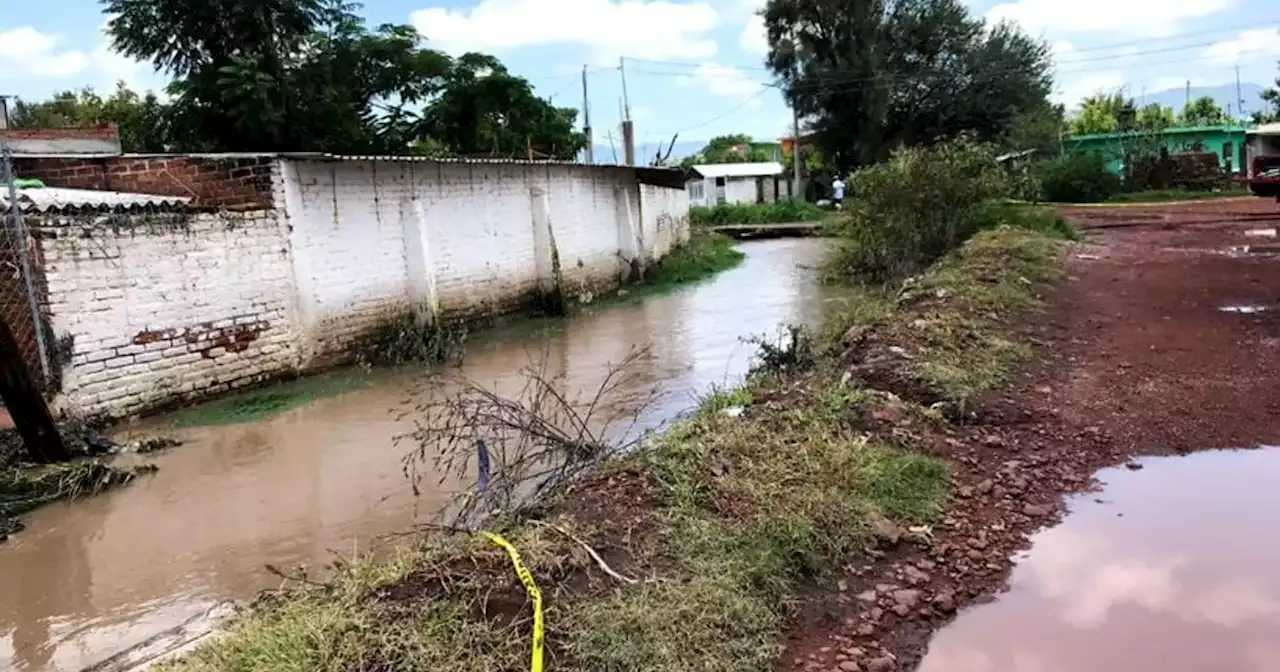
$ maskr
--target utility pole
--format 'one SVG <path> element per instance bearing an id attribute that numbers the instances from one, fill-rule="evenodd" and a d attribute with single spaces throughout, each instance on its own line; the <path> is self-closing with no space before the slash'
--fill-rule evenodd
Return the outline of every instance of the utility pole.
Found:
<path id="1" fill-rule="evenodd" d="M 792 107 L 793 117 L 793 175 L 794 185 L 792 193 L 793 199 L 801 193 L 802 167 L 802 156 L 800 144 L 799 120 L 798 109 L 793 101 Z"/>
<path id="2" fill-rule="evenodd" d="M 623 95 L 622 137 L 624 149 L 625 164 L 631 166 L 635 165 L 634 129 L 631 118 L 625 71 L 625 58 L 619 57 L 619 68 L 621 76 Z"/>
<path id="3" fill-rule="evenodd" d="M 1186 84 L 1185 93 L 1184 114 L 1189 107 L 1191 100 L 1191 81 L 1187 80 Z"/>
<path id="4" fill-rule="evenodd" d="M 1237 113 L 1242 118 L 1245 114 L 1245 102 L 1242 96 L 1240 77 L 1240 68 L 1238 64 L 1235 67 L 1237 101 Z"/>
<path id="5" fill-rule="evenodd" d="M 585 164 L 594 164 L 594 149 L 591 124 L 590 122 L 587 71 L 587 67 L 584 63 L 582 73 L 583 107 L 583 111 L 585 143 Z"/>

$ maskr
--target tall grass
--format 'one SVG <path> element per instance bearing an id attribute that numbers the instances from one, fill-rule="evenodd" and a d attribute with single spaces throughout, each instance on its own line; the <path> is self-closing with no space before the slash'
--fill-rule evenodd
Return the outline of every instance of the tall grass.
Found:
<path id="1" fill-rule="evenodd" d="M 785 200 L 774 203 L 764 204 L 721 204 L 713 207 L 701 206 L 690 207 L 690 222 L 696 226 L 709 226 L 778 223 L 821 221 L 826 212 L 814 204 L 799 200 Z"/>

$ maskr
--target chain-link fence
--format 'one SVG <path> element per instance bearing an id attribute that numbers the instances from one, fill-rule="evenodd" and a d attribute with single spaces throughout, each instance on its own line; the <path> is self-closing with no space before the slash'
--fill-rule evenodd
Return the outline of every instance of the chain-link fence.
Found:
<path id="1" fill-rule="evenodd" d="M 13 172 L 11 156 L 7 146 L 0 146 L 0 213 L 4 214 L 0 234 L 0 317 L 10 326 L 33 379 L 47 392 L 50 376 L 46 345 L 41 325 L 38 301 L 33 242 L 27 232 Z"/>

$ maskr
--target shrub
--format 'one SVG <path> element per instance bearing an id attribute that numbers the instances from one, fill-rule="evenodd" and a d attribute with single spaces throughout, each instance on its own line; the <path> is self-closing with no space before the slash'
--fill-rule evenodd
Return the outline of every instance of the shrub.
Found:
<path id="1" fill-rule="evenodd" d="M 1050 160 L 1040 165 L 1037 172 L 1043 199 L 1050 202 L 1075 203 L 1103 202 L 1122 191 L 1123 185 L 1122 179 L 1108 169 L 1106 157 L 1096 154 L 1067 154 Z"/>
<path id="2" fill-rule="evenodd" d="M 1003 226 L 1034 231 L 1065 240 L 1076 240 L 1080 237 L 1077 229 L 1047 206 L 1042 206 L 992 201 L 986 204 L 977 212 L 978 228 L 982 230 L 995 229 Z"/>
<path id="3" fill-rule="evenodd" d="M 799 200 L 783 200 L 775 203 L 757 204 L 721 204 L 713 207 L 697 206 L 690 207 L 690 220 L 693 225 L 712 226 L 743 224 L 785 223 L 822 220 L 825 212 L 815 204 Z"/>
<path id="4" fill-rule="evenodd" d="M 988 200 L 1008 196 L 1009 178 L 997 165 L 991 147 L 960 138 L 924 148 L 898 150 L 888 161 L 859 170 L 851 177 L 852 197 L 847 202 L 849 215 L 836 231 L 844 239 L 832 261 L 834 274 L 872 282 L 883 282 L 914 273 L 961 244 L 979 228 L 977 213 Z"/>

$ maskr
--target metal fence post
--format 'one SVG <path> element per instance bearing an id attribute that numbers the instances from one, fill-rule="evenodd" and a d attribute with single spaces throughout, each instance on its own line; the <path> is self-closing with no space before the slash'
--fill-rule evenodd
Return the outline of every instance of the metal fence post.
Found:
<path id="1" fill-rule="evenodd" d="M 31 250 L 31 242 L 27 234 L 19 202 L 15 176 L 13 171 L 11 151 L 7 143 L 0 143 L 0 178 L 7 185 L 11 226 L 6 226 L 14 237 L 14 241 L 26 292 L 39 359 L 44 380 L 46 384 L 51 380 L 52 374 L 45 336 L 44 322 L 41 315 L 33 275 L 33 265 L 30 254 Z"/>

